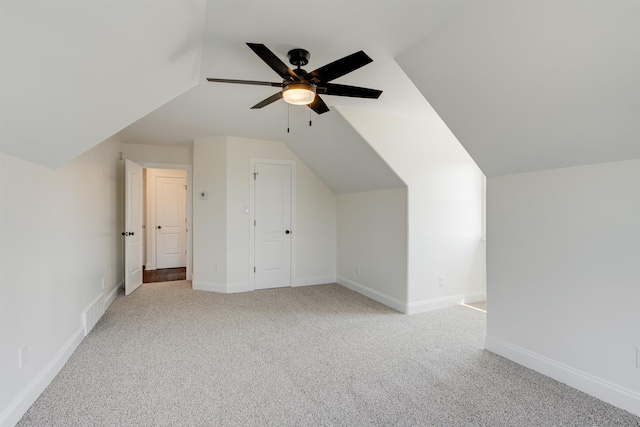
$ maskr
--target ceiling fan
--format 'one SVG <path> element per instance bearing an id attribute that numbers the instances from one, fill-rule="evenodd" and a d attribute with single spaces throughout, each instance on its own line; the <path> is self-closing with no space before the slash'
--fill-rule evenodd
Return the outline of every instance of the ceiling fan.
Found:
<path id="1" fill-rule="evenodd" d="M 351 72 L 371 62 L 371 58 L 362 51 L 344 57 L 308 73 L 300 67 L 308 64 L 310 56 L 309 52 L 303 49 L 293 49 L 288 52 L 289 62 L 297 68 L 291 69 L 263 44 L 247 43 L 250 48 L 283 79 L 282 82 L 267 82 L 261 81 L 206 78 L 211 82 L 217 82 L 280 87 L 280 91 L 250 108 L 255 109 L 262 108 L 280 99 L 295 105 L 307 105 L 319 115 L 330 110 L 318 94 L 353 97 L 377 99 L 383 91 L 373 89 L 329 83 L 333 80 Z"/>

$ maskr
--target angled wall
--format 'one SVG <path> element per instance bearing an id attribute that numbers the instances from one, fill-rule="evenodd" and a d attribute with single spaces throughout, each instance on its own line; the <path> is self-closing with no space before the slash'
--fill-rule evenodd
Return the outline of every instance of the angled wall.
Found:
<path id="1" fill-rule="evenodd" d="M 347 108 L 338 108 L 341 114 L 407 185 L 408 220 L 407 227 L 408 242 L 406 306 L 404 311 L 411 313 L 440 308 L 484 298 L 485 286 L 485 247 L 483 239 L 483 219 L 484 175 L 443 123 L 429 123 L 407 118 Z"/>
<path id="2" fill-rule="evenodd" d="M 194 86 L 198 83 L 204 28 L 205 0 L 166 2 L 140 0 L 131 2 L 115 1 L 60 1 L 1 2 L 0 7 L 0 29 L 2 72 L 0 83 L 2 143 L 1 151 L 52 168 L 57 168 Z"/>
<path id="3" fill-rule="evenodd" d="M 640 144 L 636 143 L 640 130 L 639 110 L 640 90 L 637 77 L 640 73 L 640 3 L 636 1 L 614 1 L 598 0 L 583 2 L 567 0 L 545 1 L 491 1 L 473 2 L 449 21 L 397 57 L 397 61 L 487 176 L 492 176 L 634 158 L 640 158 Z"/>

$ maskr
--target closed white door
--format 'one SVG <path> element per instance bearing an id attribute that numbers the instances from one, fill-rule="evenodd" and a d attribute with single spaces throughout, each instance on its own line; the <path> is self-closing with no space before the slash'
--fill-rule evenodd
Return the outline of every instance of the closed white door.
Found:
<path id="1" fill-rule="evenodd" d="M 254 236 L 255 270 L 254 285 L 256 289 L 283 287 L 291 285 L 291 221 L 291 182 L 292 170 L 290 165 L 264 164 L 256 163 L 255 168 L 254 206 L 255 210 Z"/>
<path id="2" fill-rule="evenodd" d="M 186 178 L 174 177 L 156 177 L 156 269 L 186 267 Z"/>
<path id="3" fill-rule="evenodd" d="M 143 198 L 142 194 L 143 182 L 142 176 L 143 168 L 139 165 L 127 159 L 125 167 L 125 231 L 122 233 L 125 240 L 125 294 L 129 295 L 142 284 L 143 278 L 143 270 L 142 266 L 143 252 L 142 220 L 143 210 Z"/>

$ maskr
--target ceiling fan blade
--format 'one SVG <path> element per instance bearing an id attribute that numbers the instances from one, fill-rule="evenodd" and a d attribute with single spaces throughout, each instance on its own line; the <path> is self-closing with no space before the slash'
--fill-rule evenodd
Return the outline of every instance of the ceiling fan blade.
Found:
<path id="1" fill-rule="evenodd" d="M 328 107 L 320 97 L 320 96 L 317 95 L 312 103 L 308 104 L 309 108 L 310 108 L 318 114 L 322 114 L 329 111 Z"/>
<path id="2" fill-rule="evenodd" d="M 243 80 L 225 79 L 211 78 L 207 78 L 207 81 L 213 82 L 232 83 L 237 84 L 258 85 L 276 87 L 282 87 L 282 83 L 267 82 L 261 81 Z"/>
<path id="3" fill-rule="evenodd" d="M 279 75 L 283 78 L 292 79 L 295 81 L 300 81 L 299 76 L 285 64 L 270 50 L 263 44 L 251 43 L 247 43 L 248 46 L 268 65 Z"/>
<path id="4" fill-rule="evenodd" d="M 328 95 L 341 96 L 377 99 L 381 95 L 382 91 L 373 89 L 359 87 L 346 85 L 343 85 L 328 83 L 320 87 L 317 88 L 317 92 Z"/>
<path id="5" fill-rule="evenodd" d="M 282 98 L 282 91 L 280 91 L 275 94 L 271 96 L 260 102 L 252 107 L 250 108 L 253 109 L 259 109 L 264 107 Z"/>
<path id="6" fill-rule="evenodd" d="M 371 58 L 362 51 L 360 51 L 353 54 L 349 55 L 317 69 L 309 73 L 305 77 L 305 79 L 315 84 L 328 82 L 351 72 L 373 61 Z"/>

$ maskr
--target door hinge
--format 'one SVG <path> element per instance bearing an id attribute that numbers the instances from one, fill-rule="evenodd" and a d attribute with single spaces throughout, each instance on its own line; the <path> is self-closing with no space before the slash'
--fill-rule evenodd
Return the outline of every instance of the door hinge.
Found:
<path id="1" fill-rule="evenodd" d="M 187 190 L 187 185 L 184 185 L 185 191 Z"/>
<path id="2" fill-rule="evenodd" d="M 256 272 L 256 268 L 255 265 L 253 271 L 254 269 L 254 274 Z"/>
<path id="3" fill-rule="evenodd" d="M 256 220 L 254 220 L 254 228 L 256 225 Z"/>
<path id="4" fill-rule="evenodd" d="M 256 172 L 253 173 L 254 177 L 254 182 L 257 178 L 258 173 Z"/>

